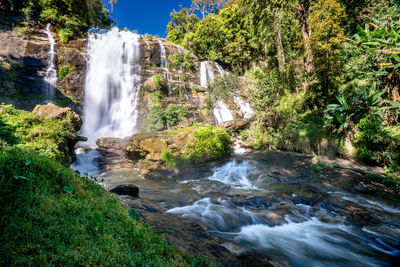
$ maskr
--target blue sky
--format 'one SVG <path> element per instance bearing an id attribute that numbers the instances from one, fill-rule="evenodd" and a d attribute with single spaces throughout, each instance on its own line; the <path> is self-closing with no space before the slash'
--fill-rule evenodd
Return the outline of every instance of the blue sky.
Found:
<path id="1" fill-rule="evenodd" d="M 114 8 L 114 15 L 113 17 L 116 21 L 118 27 L 122 28 L 126 27 L 130 30 L 138 30 L 140 34 L 144 34 L 148 33 L 154 35 L 158 35 L 161 37 L 166 37 L 166 27 L 170 19 L 170 14 L 173 9 L 179 10 L 181 5 L 184 7 L 190 7 L 191 3 L 191 0 L 118 0 L 118 4 Z M 109 9 L 109 4 L 104 5 Z M 108 3 L 108 0 L 102 0 Z"/>

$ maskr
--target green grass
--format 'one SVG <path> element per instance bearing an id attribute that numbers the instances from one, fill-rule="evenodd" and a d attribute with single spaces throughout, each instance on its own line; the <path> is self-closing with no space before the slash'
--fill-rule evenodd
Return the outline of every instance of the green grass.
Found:
<path id="1" fill-rule="evenodd" d="M 69 153 L 70 155 L 69 147 L 71 140 L 72 142 L 71 135 L 74 131 L 73 125 L 70 119 L 67 118 L 63 120 L 48 120 L 29 112 L 14 109 L 11 105 L 0 105 L 0 139 L 10 145 L 14 145 L 23 148 L 28 148 L 40 151 L 42 155 L 47 156 L 68 166 L 70 160 Z"/>
<path id="2" fill-rule="evenodd" d="M 75 173 L 67 167 L 64 145 L 72 130 L 69 120 L 46 120 L 28 112 L 16 110 L 10 106 L 1 105 L 0 111 L 0 266 L 171 266 L 208 265 L 208 263 L 184 254 L 168 245 L 166 240 L 138 217 L 136 211 L 130 210 L 121 204 L 117 197 L 110 194 L 96 183 Z"/>
<path id="3" fill-rule="evenodd" d="M 0 266 L 14 266 L 29 265 L 38 266 L 51 265 L 60 266 L 64 265 L 73 266 L 121 266 L 134 265 L 170 266 L 187 265 L 194 259 L 183 255 L 173 248 L 167 245 L 166 241 L 143 222 L 132 219 L 129 215 L 128 210 L 119 202 L 118 198 L 108 193 L 97 184 L 75 174 L 58 163 L 33 151 L 12 147 L 0 150 L 0 212 L 0 241 L 2 245 L 0 249 Z"/>

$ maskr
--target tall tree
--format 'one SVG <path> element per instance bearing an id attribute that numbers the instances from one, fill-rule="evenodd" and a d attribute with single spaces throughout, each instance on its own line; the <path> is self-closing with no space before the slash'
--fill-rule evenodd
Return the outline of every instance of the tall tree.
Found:
<path id="1" fill-rule="evenodd" d="M 312 33 L 307 21 L 307 17 L 311 14 L 311 6 L 309 0 L 305 0 L 307 1 L 299 1 L 299 4 L 297 9 L 298 13 L 301 30 L 301 33 L 304 45 L 305 53 L 304 63 L 307 74 L 312 75 L 314 71 L 314 65 L 312 53 L 312 48 L 308 40 Z"/>
<path id="2" fill-rule="evenodd" d="M 226 1 L 227 0 L 192 0 L 192 6 L 193 8 L 201 13 L 203 18 L 209 14 L 219 10 L 222 9 Z"/>

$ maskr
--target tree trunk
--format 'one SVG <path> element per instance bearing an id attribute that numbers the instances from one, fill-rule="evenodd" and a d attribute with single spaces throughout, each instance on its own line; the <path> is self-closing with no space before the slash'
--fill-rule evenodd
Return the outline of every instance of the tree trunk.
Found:
<path id="1" fill-rule="evenodd" d="M 312 50 L 311 46 L 308 41 L 308 39 L 311 35 L 311 31 L 308 29 L 308 25 L 306 19 L 306 12 L 304 8 L 303 4 L 299 4 L 298 11 L 301 29 L 302 36 L 304 44 L 305 52 L 305 57 L 304 61 L 306 73 L 310 75 L 314 73 L 314 64 L 312 54 Z"/>
<path id="2" fill-rule="evenodd" d="M 275 9 L 273 13 L 274 25 L 275 35 L 277 46 L 278 61 L 279 65 L 279 70 L 282 76 L 285 77 L 285 57 L 284 52 L 280 27 L 280 10 L 278 15 L 277 13 L 276 15 L 276 11 Z"/>

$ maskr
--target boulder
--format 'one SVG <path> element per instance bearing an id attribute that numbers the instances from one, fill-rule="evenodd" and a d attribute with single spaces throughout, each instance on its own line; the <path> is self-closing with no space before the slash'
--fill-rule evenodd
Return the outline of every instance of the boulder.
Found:
<path id="1" fill-rule="evenodd" d="M 45 105 L 39 105 L 34 108 L 33 113 L 39 116 L 43 116 L 46 119 L 64 119 L 68 118 L 71 122 L 77 132 L 79 130 L 82 124 L 82 121 L 79 115 L 73 111 L 72 110 L 71 108 L 65 107 L 66 108 L 59 107 L 51 103 L 49 103 Z"/>
<path id="2" fill-rule="evenodd" d="M 132 184 L 121 184 L 109 190 L 109 191 L 118 195 L 126 195 L 137 198 L 138 196 L 139 198 L 139 188 L 136 186 Z"/>

